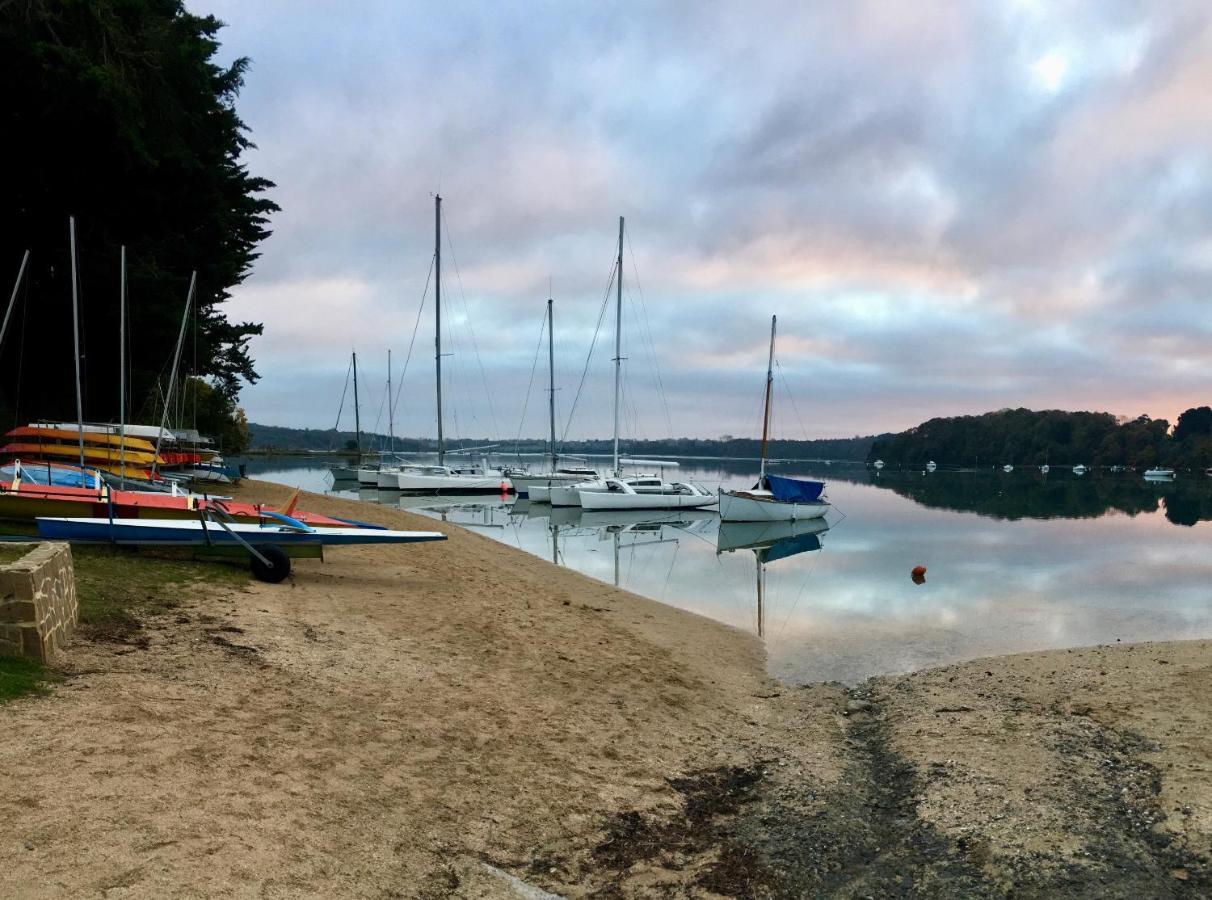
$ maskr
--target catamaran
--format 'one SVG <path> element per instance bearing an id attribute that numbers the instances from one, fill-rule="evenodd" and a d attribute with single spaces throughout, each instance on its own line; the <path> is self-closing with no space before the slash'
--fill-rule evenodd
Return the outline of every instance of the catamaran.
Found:
<path id="1" fill-rule="evenodd" d="M 622 477 L 622 461 L 619 454 L 619 439 L 622 345 L 622 295 L 623 283 L 624 217 L 619 217 L 618 254 L 615 267 L 616 291 L 615 354 L 613 425 L 613 471 L 611 477 L 590 479 L 573 485 L 550 487 L 549 492 L 552 505 L 579 505 L 586 509 L 656 509 L 705 507 L 714 505 L 718 501 L 714 495 L 697 485 L 679 482 L 669 483 L 658 477 L 649 475 Z M 676 467 L 676 463 L 655 463 L 662 466 Z"/>
<path id="2" fill-rule="evenodd" d="M 584 465 L 561 465 L 557 447 L 555 411 L 553 298 L 547 299 L 547 321 L 549 360 L 549 376 L 550 468 L 546 473 L 509 475 L 511 483 L 519 499 L 530 499 L 534 502 L 551 503 L 550 489 L 554 487 L 569 486 L 591 480 L 595 480 L 600 477 L 596 471 Z"/>
<path id="3" fill-rule="evenodd" d="M 831 505 L 823 498 L 824 482 L 768 475 L 766 471 L 767 464 L 773 381 L 773 363 L 777 318 L 772 316 L 770 345 L 766 383 L 759 475 L 757 484 L 748 491 L 720 491 L 719 498 L 721 519 L 725 521 L 755 522 L 766 521 L 791 521 L 824 517 Z"/>
<path id="4" fill-rule="evenodd" d="M 447 466 L 443 426 L 441 367 L 442 352 L 441 333 L 441 206 L 442 198 L 435 194 L 435 247 L 434 251 L 436 408 L 437 414 L 437 465 L 403 463 L 397 470 L 392 489 L 418 493 L 439 493 L 505 492 L 512 489 L 511 482 L 501 469 L 486 465 Z"/>
<path id="5" fill-rule="evenodd" d="M 216 511 L 206 511 L 196 520 L 171 522 L 116 518 L 74 518 L 40 517 L 36 520 L 39 535 L 45 539 L 84 543 L 104 543 L 117 545 L 193 547 L 197 552 L 223 556 L 247 554 L 253 574 L 262 581 L 273 583 L 281 582 L 290 572 L 292 556 L 322 557 L 325 546 L 352 546 L 386 544 L 406 544 L 447 540 L 440 532 L 396 531 L 374 528 L 333 528 L 312 526 L 283 514 L 268 514 L 256 523 L 232 522 Z"/>
<path id="6" fill-rule="evenodd" d="M 358 390 L 357 361 L 356 351 L 352 351 L 351 366 L 353 379 L 356 453 L 358 462 L 353 465 L 334 465 L 329 468 L 334 481 L 358 481 L 358 471 L 361 460 L 361 452 L 360 407 Z M 339 435 L 340 414 L 339 409 L 337 419 L 337 432 Z"/>

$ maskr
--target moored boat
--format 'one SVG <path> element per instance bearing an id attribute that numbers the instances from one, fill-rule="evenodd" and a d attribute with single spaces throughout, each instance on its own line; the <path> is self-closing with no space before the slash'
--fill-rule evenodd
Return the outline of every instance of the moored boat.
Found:
<path id="1" fill-rule="evenodd" d="M 721 519 L 727 521 L 770 521 L 821 518 L 830 507 L 822 497 L 825 486 L 823 482 L 770 475 L 766 472 L 773 387 L 773 368 L 777 317 L 772 315 L 770 343 L 766 381 L 762 438 L 760 448 L 758 480 L 753 489 L 743 491 L 720 489 L 719 498 Z"/>
<path id="2" fill-rule="evenodd" d="M 611 510 L 634 509 L 645 510 L 705 507 L 715 505 L 718 501 L 717 496 L 696 484 L 689 482 L 662 483 L 659 490 L 640 491 L 625 480 L 617 478 L 606 478 L 603 483 L 603 489 L 579 490 L 580 507 L 586 510 Z"/>

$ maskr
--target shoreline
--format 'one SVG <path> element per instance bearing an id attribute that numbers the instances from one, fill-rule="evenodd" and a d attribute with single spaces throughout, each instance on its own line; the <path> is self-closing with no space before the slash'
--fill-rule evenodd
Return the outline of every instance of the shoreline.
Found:
<path id="1" fill-rule="evenodd" d="M 916 892 L 922 896 L 1093 895 L 1199 896 L 1212 890 L 1212 758 L 1209 753 L 1212 640 L 1022 653 L 871 680 L 850 689 L 832 683 L 792 687 L 769 678 L 758 638 L 704 617 L 615 589 L 464 529 L 441 522 L 447 542 L 403 548 L 337 548 L 324 563 L 302 559 L 284 585 L 198 585 L 178 611 L 145 622 L 143 647 L 76 639 L 61 666 L 65 679 L 48 695 L 0 707 L 8 738 L 1 751 L 5 822 L 0 854 L 11 893 L 34 897 L 203 895 L 520 896 L 506 875 L 563 896 L 841 896 Z M 320 512 L 367 516 L 364 503 L 303 493 L 299 505 Z M 370 518 L 395 527 L 435 528 L 434 520 L 380 506 Z M 279 504 L 291 489 L 247 481 L 239 497 Z"/>

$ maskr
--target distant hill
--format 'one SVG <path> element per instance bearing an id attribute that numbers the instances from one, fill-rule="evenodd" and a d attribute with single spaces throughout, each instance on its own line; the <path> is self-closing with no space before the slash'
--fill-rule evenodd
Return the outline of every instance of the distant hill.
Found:
<path id="1" fill-rule="evenodd" d="M 1122 465 L 1136 467 L 1163 465 L 1185 468 L 1202 468 L 1212 465 L 1212 408 L 1200 407 L 1184 411 L 1172 432 L 1168 421 L 1143 415 L 1131 420 L 1105 412 L 1009 409 L 972 416 L 934 418 L 904 432 L 880 437 L 873 443 L 867 460 L 882 459 L 885 463 L 919 468 L 932 460 L 942 467 L 966 467 L 1003 465 Z"/>
<path id="2" fill-rule="evenodd" d="M 257 451 L 340 451 L 354 448 L 355 433 L 330 429 L 302 429 L 249 423 L 250 449 Z M 756 458 L 760 442 L 755 438 L 733 438 L 726 440 L 673 438 L 647 441 L 621 441 L 625 453 L 637 456 L 653 455 Z M 858 436 L 847 438 L 800 441 L 779 440 L 770 442 L 770 456 L 778 458 L 850 460 L 861 461 L 866 459 L 877 436 Z M 565 442 L 560 449 L 563 454 L 610 454 L 613 443 L 607 439 Z M 497 442 L 500 453 L 541 453 L 546 451 L 546 443 L 539 438 L 520 441 Z M 434 440 L 396 436 L 394 445 L 400 452 L 421 452 L 434 450 Z M 362 440 L 363 449 L 378 449 L 388 447 L 387 435 L 363 433 Z M 448 441 L 448 449 L 488 445 L 495 442 L 486 438 Z"/>

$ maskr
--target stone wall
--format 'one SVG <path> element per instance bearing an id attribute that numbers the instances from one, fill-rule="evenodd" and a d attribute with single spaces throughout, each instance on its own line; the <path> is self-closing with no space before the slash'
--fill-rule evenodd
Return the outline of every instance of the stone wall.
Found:
<path id="1" fill-rule="evenodd" d="M 0 653 L 13 654 L 48 662 L 74 632 L 78 619 L 78 608 L 71 551 L 68 543 L 48 542 L 31 546 L 31 551 L 15 562 L 0 567 Z"/>

